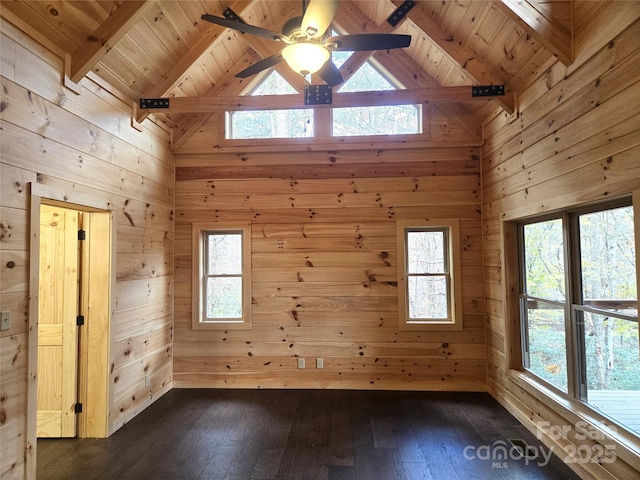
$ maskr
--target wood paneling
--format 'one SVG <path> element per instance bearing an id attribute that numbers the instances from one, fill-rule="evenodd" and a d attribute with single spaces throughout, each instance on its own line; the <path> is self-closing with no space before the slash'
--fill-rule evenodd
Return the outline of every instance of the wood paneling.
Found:
<path id="1" fill-rule="evenodd" d="M 640 13 L 619 19 L 617 4 L 604 2 L 596 15 L 591 13 L 591 6 L 598 2 L 580 2 L 574 13 L 587 15 L 590 21 L 575 16 L 580 29 L 576 38 L 576 62 L 568 69 L 557 63 L 541 74 L 520 96 L 521 109 L 515 122 L 497 116 L 485 125 L 486 143 L 483 149 L 483 192 L 485 280 L 489 374 L 489 390 L 526 425 L 535 430 L 536 422 L 572 426 L 579 419 L 580 406 L 557 400 L 527 385 L 511 367 L 510 362 L 518 362 L 518 338 L 513 338 L 513 323 L 518 319 L 510 310 L 506 295 L 514 288 L 514 260 L 504 266 L 504 259 L 513 257 L 513 233 L 508 229 L 503 233 L 501 222 L 608 198 L 630 194 L 640 188 L 640 125 L 636 100 L 640 94 Z M 623 436 L 613 441 L 618 460 L 610 464 L 581 463 L 574 466 L 586 477 L 603 478 L 636 478 L 640 469 L 640 445 L 636 439 Z M 571 436 L 567 439 L 542 438 L 559 451 L 592 444 L 587 440 Z M 627 13 L 638 7 L 638 2 L 622 2 Z M 608 18 L 609 13 L 618 20 L 605 24 L 599 18 Z M 595 29 L 599 30 L 596 36 L 589 34 Z"/>
<path id="2" fill-rule="evenodd" d="M 62 86 L 63 61 L 3 20 L 1 37 L 2 75 L 1 165 L 2 189 L 0 201 L 0 240 L 2 280 L 0 299 L 2 310 L 12 312 L 11 330 L 1 332 L 0 383 L 2 394 L 0 478 L 22 478 L 35 452 L 34 438 L 25 430 L 27 410 L 27 307 L 29 295 L 29 182 L 35 185 L 42 196 L 76 205 L 114 211 L 116 250 L 114 276 L 116 292 L 146 292 L 137 298 L 131 293 L 121 307 L 115 298 L 111 322 L 112 341 L 117 345 L 128 342 L 131 358 L 143 363 L 150 380 L 149 384 L 135 372 L 127 370 L 115 352 L 110 352 L 113 371 L 104 374 L 126 379 L 117 394 L 129 397 L 126 410 L 116 403 L 110 405 L 109 430 L 114 431 L 136 412 L 142 410 L 166 390 L 171 381 L 171 334 L 165 330 L 171 321 L 174 166 L 166 130 L 148 121 L 142 133 L 130 127 L 131 107 L 86 78 L 81 81 L 82 95 L 75 95 Z M 164 306 L 149 312 L 146 307 L 153 295 L 155 281 L 160 281 L 163 293 L 154 304 Z M 70 5 L 64 19 L 76 21 L 85 5 L 72 10 Z M 164 354 L 160 357 L 153 355 L 159 348 Z M 159 337 L 154 333 L 162 329 L 165 334 Z M 93 3 L 108 8 L 107 2 Z M 153 351 L 147 344 L 147 339 L 153 342 Z M 33 2 L 36 9 L 45 4 Z"/>
<path id="3" fill-rule="evenodd" d="M 177 385 L 256 388 L 260 387 L 483 390 L 485 376 L 485 342 L 483 322 L 482 258 L 479 211 L 479 160 L 475 149 L 449 148 L 378 151 L 377 159 L 384 158 L 384 164 L 374 163 L 365 151 L 302 152 L 293 148 L 286 154 L 252 152 L 247 159 L 235 154 L 203 155 L 177 155 L 176 212 L 176 294 L 174 353 L 174 381 Z M 464 328 L 461 332 L 398 331 L 398 309 L 396 220 L 404 218 L 446 218 L 460 218 Z M 237 221 L 241 219 L 252 223 L 252 267 L 253 329 L 248 331 L 198 331 L 197 335 L 191 328 L 191 223 Z M 328 173 L 313 175 L 304 174 L 314 164 Z M 298 357 L 306 358 L 306 370 L 296 368 Z M 464 173 L 455 167 L 456 158 L 464 159 Z M 324 369 L 316 369 L 315 358 L 324 358 Z M 429 169 L 429 174 L 421 175 L 422 167 Z M 227 175 L 220 173 L 228 165 Z"/>
<path id="4" fill-rule="evenodd" d="M 465 390 L 487 389 L 528 426 L 541 419 L 560 426 L 577 419 L 568 406 L 535 394 L 510 372 L 512 318 L 505 314 L 505 290 L 512 284 L 505 270 L 502 221 L 635 191 L 639 199 L 639 75 L 640 2 L 573 1 L 575 60 L 569 67 L 553 60 L 550 51 L 489 2 L 420 2 L 396 32 L 413 34 L 411 49 L 375 52 L 373 57 L 409 88 L 467 85 L 475 79 L 497 79 L 516 95 L 516 114 L 507 116 L 501 108 L 454 105 L 430 106 L 429 140 L 377 138 L 354 142 L 323 140 L 314 143 L 271 141 L 217 143 L 221 121 L 190 115 L 155 115 L 131 129 L 131 101 L 157 90 L 157 95 L 239 95 L 252 81 L 233 79 L 233 73 L 266 52 L 259 43 L 199 20 L 201 13 L 220 14 L 226 2 L 154 2 L 117 45 L 102 57 L 94 72 L 80 81 L 79 96 L 62 87 L 63 57 L 73 54 L 117 9 L 119 2 L 90 0 L 86 2 L 4 2 L 2 8 L 1 62 L 2 98 L 0 185 L 0 304 L 12 314 L 11 330 L 0 332 L 0 391 L 2 395 L 0 478 L 24 478 L 36 448 L 25 429 L 29 289 L 29 181 L 47 198 L 113 212 L 116 246 L 111 324 L 111 432 L 130 420 L 176 383 L 204 387 L 266 387 Z M 464 328 L 461 332 L 398 331 L 395 221 L 410 218 L 456 218 L 460 220 Z M 252 222 L 253 260 L 253 330 L 192 332 L 191 325 L 191 226 L 193 222 Z M 341 1 L 349 29 L 368 32 L 384 30 L 386 16 L 401 2 Z M 247 22 L 276 30 L 299 9 L 300 2 L 231 2 Z M 617 444 L 615 465 L 588 465 L 595 477 L 635 478 L 640 466 L 631 441 Z M 173 125 L 177 165 L 170 150 L 168 126 Z M 307 369 L 298 370 L 296 357 L 306 357 Z M 314 368 L 317 357 L 325 359 L 322 371 Z M 435 25 L 437 30 L 422 32 L 424 25 Z M 352 70 L 363 53 L 346 66 Z M 550 9 L 554 2 L 534 2 Z"/>

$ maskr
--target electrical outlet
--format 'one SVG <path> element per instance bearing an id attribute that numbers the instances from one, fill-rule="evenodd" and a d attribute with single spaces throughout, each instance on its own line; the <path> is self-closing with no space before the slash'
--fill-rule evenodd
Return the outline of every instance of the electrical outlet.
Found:
<path id="1" fill-rule="evenodd" d="M 11 313 L 8 311 L 2 311 L 1 315 L 0 328 L 1 331 L 9 330 L 11 326 Z"/>
<path id="2" fill-rule="evenodd" d="M 323 369 L 323 358 L 317 358 L 316 361 L 316 368 L 321 369 Z"/>
<path id="3" fill-rule="evenodd" d="M 150 384 L 150 375 L 146 374 L 145 377 L 145 386 L 149 386 Z"/>
<path id="4" fill-rule="evenodd" d="M 298 368 L 300 369 L 304 369 L 305 367 L 305 358 L 298 358 Z"/>

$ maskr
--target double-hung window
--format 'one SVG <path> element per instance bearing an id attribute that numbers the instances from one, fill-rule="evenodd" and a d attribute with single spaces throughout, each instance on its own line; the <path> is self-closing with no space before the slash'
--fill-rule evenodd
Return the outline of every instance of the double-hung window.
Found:
<path id="1" fill-rule="evenodd" d="M 193 329 L 220 328 L 251 329 L 250 258 L 250 225 L 232 225 L 216 226 L 193 224 L 193 272 Z"/>
<path id="2" fill-rule="evenodd" d="M 440 220 L 432 222 L 421 220 L 403 220 L 397 222 L 399 297 L 399 318 L 400 328 L 419 328 L 426 325 L 442 329 L 462 329 L 459 272 L 459 228 L 457 220 Z"/>
<path id="3" fill-rule="evenodd" d="M 627 418 L 619 406 L 627 401 L 636 402 L 640 401 L 640 362 L 638 325 L 637 277 L 633 207 L 629 201 L 616 201 L 547 216 L 518 224 L 520 261 L 520 326 L 523 368 L 570 397 L 578 399 L 624 425 Z M 632 429 L 640 432 L 640 427 L 631 425 Z"/>

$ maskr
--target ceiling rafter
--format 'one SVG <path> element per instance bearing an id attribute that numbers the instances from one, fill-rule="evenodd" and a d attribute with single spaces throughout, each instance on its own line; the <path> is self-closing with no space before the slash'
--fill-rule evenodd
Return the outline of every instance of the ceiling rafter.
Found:
<path id="1" fill-rule="evenodd" d="M 427 75 L 422 68 L 406 52 L 394 50 L 389 51 L 371 52 L 355 52 L 340 69 L 345 81 L 370 58 L 375 59 L 383 69 L 389 71 L 406 87 L 412 89 L 426 89 L 440 87 L 436 80 Z M 336 17 L 336 25 L 347 33 L 391 33 L 396 29 L 384 21 L 378 25 L 350 2 L 341 2 Z M 444 103 L 432 102 L 447 116 L 476 138 L 481 136 L 480 123 L 473 110 L 463 103 Z M 212 112 L 196 113 L 192 112 L 180 120 L 174 132 L 174 145 L 178 146 L 188 138 L 211 118 Z M 486 60 L 480 59 L 476 62 L 476 67 L 468 71 L 468 57 L 470 50 L 461 48 L 456 42 L 455 52 L 458 58 L 467 57 L 466 69 L 460 66 L 461 72 L 479 84 L 502 84 L 500 80 L 484 73 L 480 70 L 488 71 L 491 67 Z M 278 44 L 252 35 L 242 35 L 243 39 L 260 58 L 279 53 L 280 49 Z M 284 61 L 275 68 L 299 93 L 307 81 L 289 69 Z M 509 112 L 513 107 L 513 95 L 509 93 L 503 97 L 491 97 Z M 166 97 L 180 78 L 171 85 L 166 85 L 163 93 L 155 86 L 153 93 L 143 98 L 153 98 Z M 204 98 L 214 95 L 231 96 L 240 95 L 242 91 L 223 94 L 215 86 Z M 247 81 L 241 83 L 244 92 L 260 76 L 255 76 Z M 149 110 L 138 110 L 136 117 L 143 118 L 149 114 Z M 389 0 L 389 9 L 402 2 Z M 453 57 L 454 63 L 459 64 L 457 59 Z M 407 75 L 406 68 L 412 73 Z M 422 13 L 418 18 L 426 16 Z M 177 109 L 172 112 L 179 113 Z"/>
<path id="2" fill-rule="evenodd" d="M 378 51 L 373 54 L 372 58 L 376 60 L 385 70 L 393 71 L 396 79 L 402 83 L 405 87 L 413 89 L 418 88 L 436 88 L 441 86 L 434 79 L 424 72 L 420 66 L 405 52 L 396 52 L 392 59 L 389 51 Z M 476 138 L 481 138 L 481 122 L 475 118 L 474 114 L 467 105 L 461 104 L 442 104 L 435 107 Z"/>
<path id="3" fill-rule="evenodd" d="M 152 2 L 145 0 L 132 0 L 121 3 L 112 15 L 98 27 L 74 53 L 70 55 L 69 78 L 73 83 L 77 83 L 91 70 L 97 65 L 102 58 L 129 30 L 141 17 L 146 9 Z"/>
<path id="4" fill-rule="evenodd" d="M 174 135 L 174 145 L 177 147 L 189 137 L 209 119 L 212 113 L 198 113 L 189 117 L 179 128 L 178 136 Z M 264 58 L 280 51 L 277 42 L 269 42 L 258 37 L 250 35 L 243 35 L 244 39 L 254 51 Z M 298 74 L 292 71 L 285 62 L 280 62 L 275 68 L 295 90 L 302 94 L 306 80 Z M 356 31 L 352 32 L 344 25 L 338 24 L 350 33 L 364 33 L 361 26 L 354 26 L 359 23 L 361 25 L 372 24 L 372 21 L 360 12 L 351 12 L 352 8 L 346 9 L 341 1 L 336 17 L 354 17 L 359 20 L 351 23 Z M 371 52 L 355 52 L 340 69 L 346 81 L 369 57 Z M 380 28 L 374 27 L 373 32 L 378 33 L 391 33 L 394 29 L 386 23 Z M 207 97 L 221 94 L 210 92 Z M 150 96 L 144 98 L 154 98 L 159 96 Z"/>
<path id="5" fill-rule="evenodd" d="M 244 66 L 233 70 L 232 75 L 226 74 L 222 82 L 224 84 L 237 82 L 241 85 L 241 89 L 233 89 L 233 92 L 227 92 L 214 86 L 204 98 L 212 96 L 239 95 L 270 70 L 248 79 L 234 79 L 235 74 L 262 58 L 278 53 L 280 49 L 277 42 L 271 42 L 252 35 L 242 35 L 241 37 L 251 49 L 252 53 L 245 56 L 242 62 L 237 63 Z M 176 149 L 210 118 L 212 114 L 208 112 L 200 112 L 189 116 L 181 121 L 174 135 L 174 145 Z M 284 61 L 273 68 L 299 93 L 303 93 L 306 80 L 301 76 L 290 69 Z M 155 98 L 167 96 L 170 89 L 161 94 L 145 96 L 144 98 Z M 138 110 L 138 118 L 145 118 L 151 112 L 144 110 Z M 231 8 L 235 7 L 239 3 L 252 3 L 250 2 L 235 2 Z M 223 27 L 219 27 L 222 31 L 227 30 Z M 245 60 L 251 58 L 250 62 Z"/>
<path id="6" fill-rule="evenodd" d="M 367 59 L 372 58 L 376 59 L 384 69 L 390 72 L 402 84 L 407 88 L 432 88 L 441 86 L 433 78 L 427 75 L 416 75 L 415 72 L 425 73 L 423 68 L 416 63 L 406 52 L 401 49 L 390 51 L 362 52 L 356 52 L 352 55 L 353 61 L 349 62 L 351 58 L 341 68 L 342 75 L 347 78 L 354 73 Z M 351 5 L 347 8 L 340 3 L 336 24 L 350 33 L 390 33 L 403 23 L 401 22 L 394 28 L 386 22 L 378 26 L 362 12 Z M 480 124 L 465 105 L 456 105 L 452 104 L 438 106 L 443 113 L 451 118 L 459 125 L 477 138 L 481 138 L 481 129 Z"/>
<path id="7" fill-rule="evenodd" d="M 498 7 L 556 56 L 565 66 L 569 66 L 574 61 L 573 4 L 573 0 L 565 0 L 550 2 L 551 8 L 545 9 L 542 3 L 536 0 L 493 0 Z"/>
<path id="8" fill-rule="evenodd" d="M 249 83 L 249 79 L 236 78 L 234 75 L 259 59 L 254 51 L 250 50 L 243 57 L 236 65 L 236 68 L 226 73 L 224 77 L 211 88 L 206 97 L 223 96 L 239 96 Z M 174 130 L 173 137 L 173 145 L 176 149 L 181 147 L 210 117 L 212 113 L 196 113 L 194 114 L 185 116 Z"/>
<path id="9" fill-rule="evenodd" d="M 336 24 L 338 28 L 348 33 L 386 33 L 384 34 L 393 33 L 396 28 L 385 22 L 384 24 L 378 26 L 362 12 L 352 5 L 345 6 L 344 2 L 340 2 L 334 23 Z M 372 51 L 359 51 L 353 53 L 339 69 L 345 82 L 371 57 Z"/>
<path id="10" fill-rule="evenodd" d="M 151 88 L 144 92 L 143 98 L 152 98 L 163 97 L 169 94 L 180 82 L 189 69 L 200 57 L 206 53 L 213 43 L 226 29 L 220 26 L 206 23 L 210 25 L 194 46 L 157 81 Z M 234 2 L 232 7 L 238 11 L 243 12 L 249 7 L 252 1 L 243 0 Z M 142 111 L 138 111 L 136 118 L 137 123 L 141 122 L 148 116 L 148 112 Z"/>
<path id="11" fill-rule="evenodd" d="M 473 81 L 481 85 L 498 85 L 505 84 L 505 80 L 490 72 L 495 68 L 492 64 L 481 57 L 473 51 L 458 43 L 451 33 L 446 32 L 434 21 L 425 14 L 421 8 L 412 8 L 407 16 L 416 26 L 422 30 L 429 40 L 438 46 L 442 52 L 446 56 L 459 67 L 462 72 Z M 511 115 L 515 109 L 513 95 L 494 99 L 502 108 Z M 401 0 L 388 0 L 396 6 L 401 4 Z"/>

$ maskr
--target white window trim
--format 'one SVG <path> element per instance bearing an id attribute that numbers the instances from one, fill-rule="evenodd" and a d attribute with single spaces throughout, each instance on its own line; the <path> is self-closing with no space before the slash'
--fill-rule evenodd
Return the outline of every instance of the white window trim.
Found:
<path id="1" fill-rule="evenodd" d="M 396 221 L 397 232 L 398 304 L 398 325 L 400 330 L 415 330 L 419 329 L 438 330 L 462 330 L 463 326 L 462 317 L 462 303 L 460 257 L 460 231 L 458 219 L 414 220 L 409 219 Z M 408 296 L 406 230 L 425 228 L 448 228 L 448 246 L 450 277 L 449 319 L 410 321 L 408 309 Z"/>
<path id="2" fill-rule="evenodd" d="M 252 329 L 251 300 L 251 223 L 246 223 L 193 223 L 192 229 L 192 329 L 197 330 L 241 330 Z M 203 284 L 204 270 L 204 234 L 207 232 L 225 233 L 238 232 L 242 233 L 242 275 L 243 281 L 242 304 L 242 318 L 238 320 L 221 319 L 217 321 L 208 320 L 203 322 L 203 297 L 204 288 Z"/>

